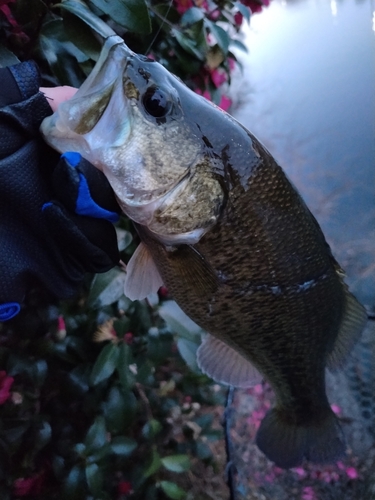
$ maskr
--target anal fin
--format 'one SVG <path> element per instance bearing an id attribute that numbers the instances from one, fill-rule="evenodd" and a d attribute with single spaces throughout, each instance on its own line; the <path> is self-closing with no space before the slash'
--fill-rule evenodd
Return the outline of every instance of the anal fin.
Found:
<path id="1" fill-rule="evenodd" d="M 365 309 L 349 291 L 346 291 L 346 306 L 339 332 L 333 349 L 329 355 L 327 361 L 327 366 L 331 371 L 341 367 L 345 362 L 355 344 L 359 339 L 367 321 L 367 314 Z"/>
<path id="2" fill-rule="evenodd" d="M 200 369 L 206 374 L 212 378 L 217 382 L 242 388 L 246 388 L 251 387 L 259 383 L 263 377 L 253 365 L 240 354 L 220 340 L 208 334 L 204 339 L 197 352 L 197 362 Z"/>
<path id="3" fill-rule="evenodd" d="M 141 242 L 135 251 L 127 265 L 124 293 L 130 300 L 140 300 L 145 298 L 152 293 L 156 293 L 163 284 L 163 281 L 149 250 L 145 244 Z"/>

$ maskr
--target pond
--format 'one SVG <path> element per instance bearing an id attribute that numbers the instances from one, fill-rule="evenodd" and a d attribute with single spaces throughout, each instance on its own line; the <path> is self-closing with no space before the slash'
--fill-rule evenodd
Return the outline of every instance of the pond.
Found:
<path id="1" fill-rule="evenodd" d="M 370 307 L 375 305 L 375 150 L 374 145 L 375 115 L 375 5 L 369 0 L 357 2 L 353 0 L 331 1 L 314 0 L 296 1 L 272 0 L 271 5 L 260 14 L 252 17 L 250 27 L 245 27 L 245 41 L 250 53 L 239 57 L 244 66 L 243 75 L 234 85 L 234 116 L 259 138 L 275 157 L 299 190 L 312 211 L 319 221 L 336 257 L 347 273 L 347 280 L 352 290 L 361 302 Z"/>

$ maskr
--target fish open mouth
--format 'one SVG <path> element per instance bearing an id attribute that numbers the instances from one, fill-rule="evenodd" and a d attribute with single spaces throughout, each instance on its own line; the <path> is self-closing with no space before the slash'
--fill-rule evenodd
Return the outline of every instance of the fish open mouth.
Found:
<path id="1" fill-rule="evenodd" d="M 122 76 L 130 59 L 134 54 L 119 36 L 111 36 L 105 41 L 99 58 L 94 68 L 72 99 L 62 103 L 59 107 L 58 112 L 42 121 L 41 131 L 47 143 L 62 153 L 67 150 L 66 145 L 73 139 L 81 145 L 81 154 L 85 155 L 91 162 L 101 169 L 91 157 L 90 151 L 108 144 L 116 145 L 116 140 L 118 141 L 128 116 L 126 105 L 124 104 L 122 109 L 111 115 L 110 127 L 106 126 L 98 126 L 101 120 L 110 106 L 111 100 L 117 103 L 125 100 L 118 98 L 118 93 L 122 92 Z"/>

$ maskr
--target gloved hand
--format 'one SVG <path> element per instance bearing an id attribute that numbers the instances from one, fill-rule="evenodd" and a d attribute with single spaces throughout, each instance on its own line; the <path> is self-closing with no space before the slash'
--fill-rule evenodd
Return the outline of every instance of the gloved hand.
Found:
<path id="1" fill-rule="evenodd" d="M 7 95 L 0 94 L 0 173 L 0 321 L 5 321 L 17 315 L 28 291 L 41 286 L 48 290 L 53 298 L 69 298 L 75 295 L 82 282 L 85 272 L 105 272 L 119 262 L 116 233 L 112 223 L 118 219 L 119 209 L 112 190 L 103 174 L 76 153 L 66 153 L 59 161 L 59 156 L 42 142 L 38 131 L 42 118 L 52 113 L 46 100 L 39 92 L 39 79 L 36 67 L 31 63 L 23 63 L 8 70 L 0 70 L 0 88 L 7 88 Z"/>

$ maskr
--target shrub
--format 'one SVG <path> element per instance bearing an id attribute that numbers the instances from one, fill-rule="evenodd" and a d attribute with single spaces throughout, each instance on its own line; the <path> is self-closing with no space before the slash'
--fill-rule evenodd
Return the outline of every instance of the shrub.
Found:
<path id="1" fill-rule="evenodd" d="M 149 300 L 132 302 L 123 295 L 124 273 L 119 269 L 113 269 L 107 273 L 90 278 L 76 301 L 55 305 L 39 294 L 30 297 L 28 306 L 18 318 L 0 326 L 0 496 L 3 500 L 22 497 L 57 499 L 176 499 L 193 498 L 189 490 L 191 486 L 182 473 L 198 471 L 202 476 L 218 462 L 212 451 L 221 434 L 213 408 L 223 404 L 223 391 L 200 373 L 195 364 L 195 353 L 200 341 L 200 330 L 182 315 L 163 288 Z M 2 0 L 0 4 L 1 61 L 6 64 L 32 58 L 39 64 L 45 85 L 65 84 L 79 86 L 92 69 L 99 55 L 102 38 L 115 32 L 124 38 L 132 50 L 157 59 L 192 88 L 226 108 L 231 104 L 224 94 L 237 61 L 232 49 L 244 47 L 238 36 L 240 24 L 263 5 L 255 1 L 199 0 L 152 1 L 134 0 L 61 0 Z M 128 260 L 135 247 L 134 235 L 128 221 L 123 220 L 117 228 L 124 262 Z"/>

